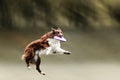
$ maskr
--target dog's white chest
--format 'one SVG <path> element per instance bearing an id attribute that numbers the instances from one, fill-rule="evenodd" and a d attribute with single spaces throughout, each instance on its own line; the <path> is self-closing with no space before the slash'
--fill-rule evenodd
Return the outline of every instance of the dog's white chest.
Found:
<path id="1" fill-rule="evenodd" d="M 52 49 L 56 49 L 56 48 L 60 47 L 60 41 L 55 39 L 48 39 L 48 42 L 49 44 Z"/>
<path id="2" fill-rule="evenodd" d="M 60 48 L 60 41 L 54 39 L 50 39 L 49 37 L 48 42 L 50 46 L 45 49 L 39 50 L 38 49 L 35 53 L 40 55 L 38 56 L 44 55 L 48 55 L 53 53 L 53 51 L 54 53 L 57 48 Z"/>

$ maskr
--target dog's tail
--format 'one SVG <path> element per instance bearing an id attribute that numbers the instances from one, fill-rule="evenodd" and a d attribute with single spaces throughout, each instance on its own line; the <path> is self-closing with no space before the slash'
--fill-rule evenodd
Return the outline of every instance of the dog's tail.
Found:
<path id="1" fill-rule="evenodd" d="M 21 60 L 25 60 L 25 55 L 24 53 L 21 57 Z"/>

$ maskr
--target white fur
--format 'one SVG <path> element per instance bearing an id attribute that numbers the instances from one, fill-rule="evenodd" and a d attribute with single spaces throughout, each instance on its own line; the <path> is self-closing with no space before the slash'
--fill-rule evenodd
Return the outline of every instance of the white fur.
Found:
<path id="1" fill-rule="evenodd" d="M 69 52 L 61 48 L 60 41 L 55 39 L 49 38 L 48 37 L 48 42 L 50 46 L 45 49 L 39 50 L 38 49 L 35 53 L 37 56 L 39 53 L 39 56 L 44 55 L 57 54 L 63 54 L 65 52 Z M 38 60 L 36 59 L 38 58 L 34 57 L 35 60 Z"/>

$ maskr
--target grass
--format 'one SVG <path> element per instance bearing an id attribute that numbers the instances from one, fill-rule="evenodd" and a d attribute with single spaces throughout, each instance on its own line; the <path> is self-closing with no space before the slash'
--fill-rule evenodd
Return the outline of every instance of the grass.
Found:
<path id="1" fill-rule="evenodd" d="M 49 56 L 43 56 L 42 58 L 42 62 L 41 67 L 44 72 L 48 75 L 44 76 L 40 75 L 35 69 L 35 68 L 32 64 L 32 69 L 30 70 L 27 69 L 25 64 L 20 58 L 23 52 L 24 48 L 29 42 L 38 38 L 39 38 L 39 34 L 29 34 L 9 32 L 1 32 L 0 37 L 1 35 L 0 42 L 0 80 L 47 80 L 120 80 L 119 76 L 120 72 L 120 68 L 119 61 L 120 61 L 119 56 L 120 56 L 119 51 L 120 53 L 119 47 L 120 45 L 119 40 L 120 42 L 119 32 L 113 31 L 109 31 L 89 32 L 85 32 L 87 33 L 81 32 L 74 31 L 70 32 L 65 32 L 65 37 L 69 40 L 65 43 L 62 43 L 62 47 L 72 52 L 73 53 L 69 56 L 65 55 L 57 56 L 59 55 L 53 56 L 55 55 Z M 4 37 L 3 35 L 4 33 Z"/>
<path id="2" fill-rule="evenodd" d="M 120 78 L 119 76 L 120 72 L 120 65 L 116 63 L 109 63 L 111 64 L 107 63 L 81 63 L 77 64 L 73 63 L 69 64 L 56 64 L 44 63 L 42 66 L 42 70 L 47 73 L 46 74 L 45 76 L 41 75 L 35 70 L 34 66 L 32 66 L 31 70 L 28 70 L 24 64 L 18 64 L 20 63 L 15 64 L 11 63 L 4 63 L 0 64 L 0 73 L 1 71 L 0 78 L 2 80 L 119 80 Z"/>

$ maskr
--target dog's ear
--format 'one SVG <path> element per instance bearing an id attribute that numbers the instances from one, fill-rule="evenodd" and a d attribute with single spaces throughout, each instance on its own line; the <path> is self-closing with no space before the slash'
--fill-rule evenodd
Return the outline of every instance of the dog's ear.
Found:
<path id="1" fill-rule="evenodd" d="M 59 28 L 58 26 L 58 30 L 61 30 L 60 26 Z"/>
<path id="2" fill-rule="evenodd" d="M 52 27 L 51 29 L 52 31 L 55 30 L 57 30 Z"/>
<path id="3" fill-rule="evenodd" d="M 55 30 L 57 30 L 52 27 L 51 30 L 53 35 L 54 33 L 55 35 Z"/>

